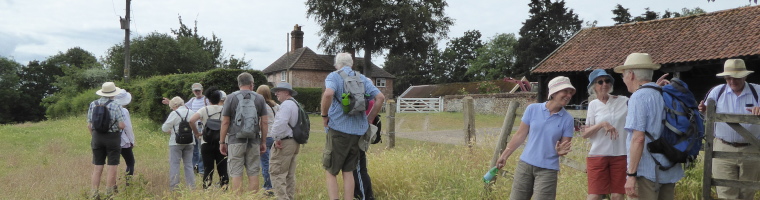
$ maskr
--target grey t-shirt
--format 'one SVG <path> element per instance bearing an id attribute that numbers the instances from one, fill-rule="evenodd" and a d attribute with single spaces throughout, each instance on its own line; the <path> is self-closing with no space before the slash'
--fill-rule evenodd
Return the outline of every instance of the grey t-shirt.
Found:
<path id="1" fill-rule="evenodd" d="M 222 112 L 222 116 L 230 117 L 230 123 L 227 136 L 226 142 L 230 144 L 246 143 L 247 142 L 255 144 L 259 144 L 261 139 L 239 139 L 235 136 L 241 129 L 241 127 L 235 124 L 234 120 L 238 103 L 237 95 L 244 95 L 244 97 L 248 97 L 252 94 L 255 98 L 254 103 L 258 113 L 259 119 L 263 116 L 267 116 L 266 104 L 263 96 L 252 91 L 248 90 L 239 90 L 227 96 L 224 105 Z"/>

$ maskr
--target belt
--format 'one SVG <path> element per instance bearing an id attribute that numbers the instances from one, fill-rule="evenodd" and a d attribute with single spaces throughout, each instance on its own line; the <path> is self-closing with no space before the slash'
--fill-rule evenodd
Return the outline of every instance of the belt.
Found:
<path id="1" fill-rule="evenodd" d="M 293 137 L 291 136 L 287 136 L 289 137 L 285 137 L 280 140 L 293 139 Z"/>
<path id="2" fill-rule="evenodd" d="M 735 147 L 743 147 L 748 146 L 751 144 L 749 143 L 744 143 L 732 142 L 728 142 L 722 139 L 718 138 L 722 143 Z"/>

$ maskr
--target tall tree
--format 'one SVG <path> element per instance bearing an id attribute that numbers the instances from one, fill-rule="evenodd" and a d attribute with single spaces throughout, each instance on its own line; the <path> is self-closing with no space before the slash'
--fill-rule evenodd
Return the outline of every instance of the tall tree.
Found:
<path id="1" fill-rule="evenodd" d="M 0 124 L 4 124 L 9 123 L 15 121 L 14 117 L 17 113 L 13 112 L 15 107 L 17 107 L 20 99 L 19 97 L 20 93 L 19 88 L 19 78 L 18 73 L 21 68 L 21 64 L 14 61 L 5 57 L 0 56 L 0 95 L 0 118 Z"/>
<path id="2" fill-rule="evenodd" d="M 471 66 L 467 72 L 468 76 L 472 76 L 474 80 L 478 81 L 493 80 L 508 77 L 515 77 L 519 74 L 516 74 L 517 70 L 514 69 L 514 65 L 516 57 L 516 53 L 514 49 L 518 42 L 518 41 L 513 33 L 506 34 L 501 33 L 495 36 L 484 46 L 476 50 L 478 57 L 470 61 Z"/>
<path id="3" fill-rule="evenodd" d="M 481 39 L 482 35 L 479 30 L 471 30 L 465 32 L 463 36 L 455 38 L 448 42 L 446 49 L 440 54 L 440 63 L 434 63 L 435 68 L 437 68 L 436 72 L 439 72 L 440 76 L 435 78 L 436 83 L 467 82 L 471 81 L 471 77 L 467 75 L 467 72 L 470 67 L 470 61 L 478 57 L 477 50 L 484 46 Z"/>
<path id="4" fill-rule="evenodd" d="M 446 37 L 449 26 L 453 25 L 453 20 L 444 14 L 447 3 L 443 0 L 408 1 L 388 0 L 307 0 L 307 17 L 312 18 L 321 26 L 319 34 L 322 38 L 318 47 L 324 48 L 326 53 L 333 54 L 342 51 L 351 51 L 362 49 L 364 53 L 363 73 L 371 77 L 369 69 L 372 55 L 379 53 L 386 49 L 390 51 L 390 54 L 401 55 L 412 51 L 422 55 L 430 44 Z"/>
<path id="5" fill-rule="evenodd" d="M 561 0 L 553 3 L 551 0 L 531 0 L 530 6 L 530 17 L 524 22 L 522 27 L 519 32 L 520 36 L 516 49 L 517 53 L 516 65 L 513 72 L 516 76 L 527 75 L 531 67 L 537 64 L 568 39 L 574 34 L 581 29 L 583 23 L 573 11 L 565 7 L 565 2 Z"/>
<path id="6" fill-rule="evenodd" d="M 707 13 L 704 10 L 698 7 L 693 8 L 695 9 L 682 8 L 681 12 L 681 16 L 689 16 L 694 15 Z"/>
<path id="7" fill-rule="evenodd" d="M 616 17 L 612 18 L 615 22 L 615 25 L 628 23 L 632 22 L 631 17 L 632 17 L 630 13 L 628 8 L 624 8 L 622 5 L 618 4 L 617 4 L 615 8 L 615 9 L 612 10 L 612 12 L 615 16 Z"/>
<path id="8" fill-rule="evenodd" d="M 659 19 L 659 14 L 656 12 L 649 10 L 651 9 L 647 7 L 646 9 L 645 7 L 645 12 L 639 16 L 635 17 L 634 17 L 633 21 L 637 22 L 641 22 L 646 21 Z"/>
<path id="9" fill-rule="evenodd" d="M 404 52 L 389 53 L 384 64 L 384 70 L 396 76 L 394 83 L 394 96 L 397 96 L 404 92 L 409 87 L 415 85 L 434 84 L 434 79 L 439 76 L 434 73 L 430 73 L 436 69 L 432 66 L 440 62 L 435 55 L 439 53 L 435 43 L 431 42 L 426 48 L 427 50 L 423 52 Z"/>
<path id="10" fill-rule="evenodd" d="M 678 12 L 671 12 L 668 10 L 666 10 L 661 17 L 663 19 L 668 18 L 672 18 L 681 17 L 681 14 Z"/>

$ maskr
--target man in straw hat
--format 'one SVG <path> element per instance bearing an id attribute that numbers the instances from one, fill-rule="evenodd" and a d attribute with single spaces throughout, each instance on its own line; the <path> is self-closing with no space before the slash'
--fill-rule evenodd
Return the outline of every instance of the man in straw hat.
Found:
<path id="1" fill-rule="evenodd" d="M 706 100 L 709 99 L 716 101 L 716 113 L 741 114 L 749 114 L 760 115 L 760 110 L 757 91 L 760 90 L 760 85 L 748 83 L 746 82 L 747 76 L 754 71 L 747 71 L 744 61 L 740 59 L 728 59 L 724 65 L 724 72 L 716 75 L 724 78 L 727 84 L 721 84 L 711 89 L 707 96 L 699 105 L 699 111 L 704 112 L 706 108 Z M 733 180 L 752 181 L 760 181 L 760 161 L 736 159 L 714 158 L 712 165 L 713 174 L 714 178 Z M 760 153 L 757 147 L 752 145 L 744 138 L 731 128 L 725 123 L 715 123 L 715 138 L 713 144 L 714 151 Z M 719 198 L 728 199 L 754 199 L 756 190 L 717 186 L 717 193 Z M 756 138 L 760 139 L 760 125 L 752 124 L 742 124 L 742 126 L 751 132 Z"/>
<path id="2" fill-rule="evenodd" d="M 295 199 L 296 184 L 295 183 L 296 158 L 299 152 L 299 144 L 293 138 L 293 132 L 291 127 L 297 125 L 299 108 L 293 97 L 297 95 L 297 91 L 293 90 L 291 84 L 286 82 L 280 82 L 276 87 L 272 88 L 272 91 L 281 103 L 279 111 L 275 117 L 273 127 L 270 136 L 275 140 L 270 160 L 270 172 L 272 183 L 277 199 Z"/>
<path id="3" fill-rule="evenodd" d="M 629 152 L 627 175 L 625 186 L 626 194 L 633 198 L 646 199 L 674 199 L 675 191 L 675 183 L 684 176 L 682 165 L 678 165 L 663 171 L 657 166 L 655 159 L 664 165 L 669 166 L 673 164 L 661 154 L 651 154 L 644 145 L 653 141 L 645 136 L 645 132 L 650 133 L 654 139 L 659 138 L 663 131 L 664 107 L 663 97 L 659 91 L 652 89 L 638 90 L 642 86 L 662 87 L 652 81 L 653 71 L 660 68 L 660 64 L 653 63 L 650 55 L 646 53 L 632 53 L 626 59 L 623 65 L 614 68 L 615 73 L 622 73 L 623 80 L 629 92 L 633 93 L 628 102 L 628 112 L 624 128 L 629 133 L 626 139 Z"/>
<path id="4" fill-rule="evenodd" d="M 92 136 L 91 146 L 93 154 L 92 162 L 94 166 L 91 178 L 91 197 L 95 198 L 99 198 L 98 188 L 100 183 L 102 173 L 107 159 L 108 170 L 107 177 L 107 186 L 106 195 L 109 196 L 116 192 L 116 171 L 119 165 L 121 149 L 121 138 L 120 134 L 121 130 L 125 128 L 124 118 L 119 104 L 112 101 L 114 97 L 123 91 L 112 82 L 107 82 L 102 85 L 102 90 L 95 91 L 97 95 L 102 97 L 90 103 L 87 116 L 88 128 Z M 106 123 L 111 124 L 107 132 L 97 132 L 93 126 L 93 117 L 94 111 L 97 106 L 105 106 L 107 112 L 110 116 L 111 121 Z"/>

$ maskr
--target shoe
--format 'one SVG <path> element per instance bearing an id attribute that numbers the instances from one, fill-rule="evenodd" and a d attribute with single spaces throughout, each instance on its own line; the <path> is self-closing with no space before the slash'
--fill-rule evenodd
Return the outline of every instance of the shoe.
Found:
<path id="1" fill-rule="evenodd" d="M 194 165 L 194 172 L 195 174 L 199 174 L 199 172 L 198 165 Z"/>
<path id="2" fill-rule="evenodd" d="M 100 200 L 100 195 L 98 191 L 97 190 L 95 191 L 91 191 L 90 194 L 89 199 L 98 200 Z"/>
<path id="3" fill-rule="evenodd" d="M 275 195 L 273 191 L 271 190 L 265 190 L 265 196 L 270 197 L 274 197 Z"/>

